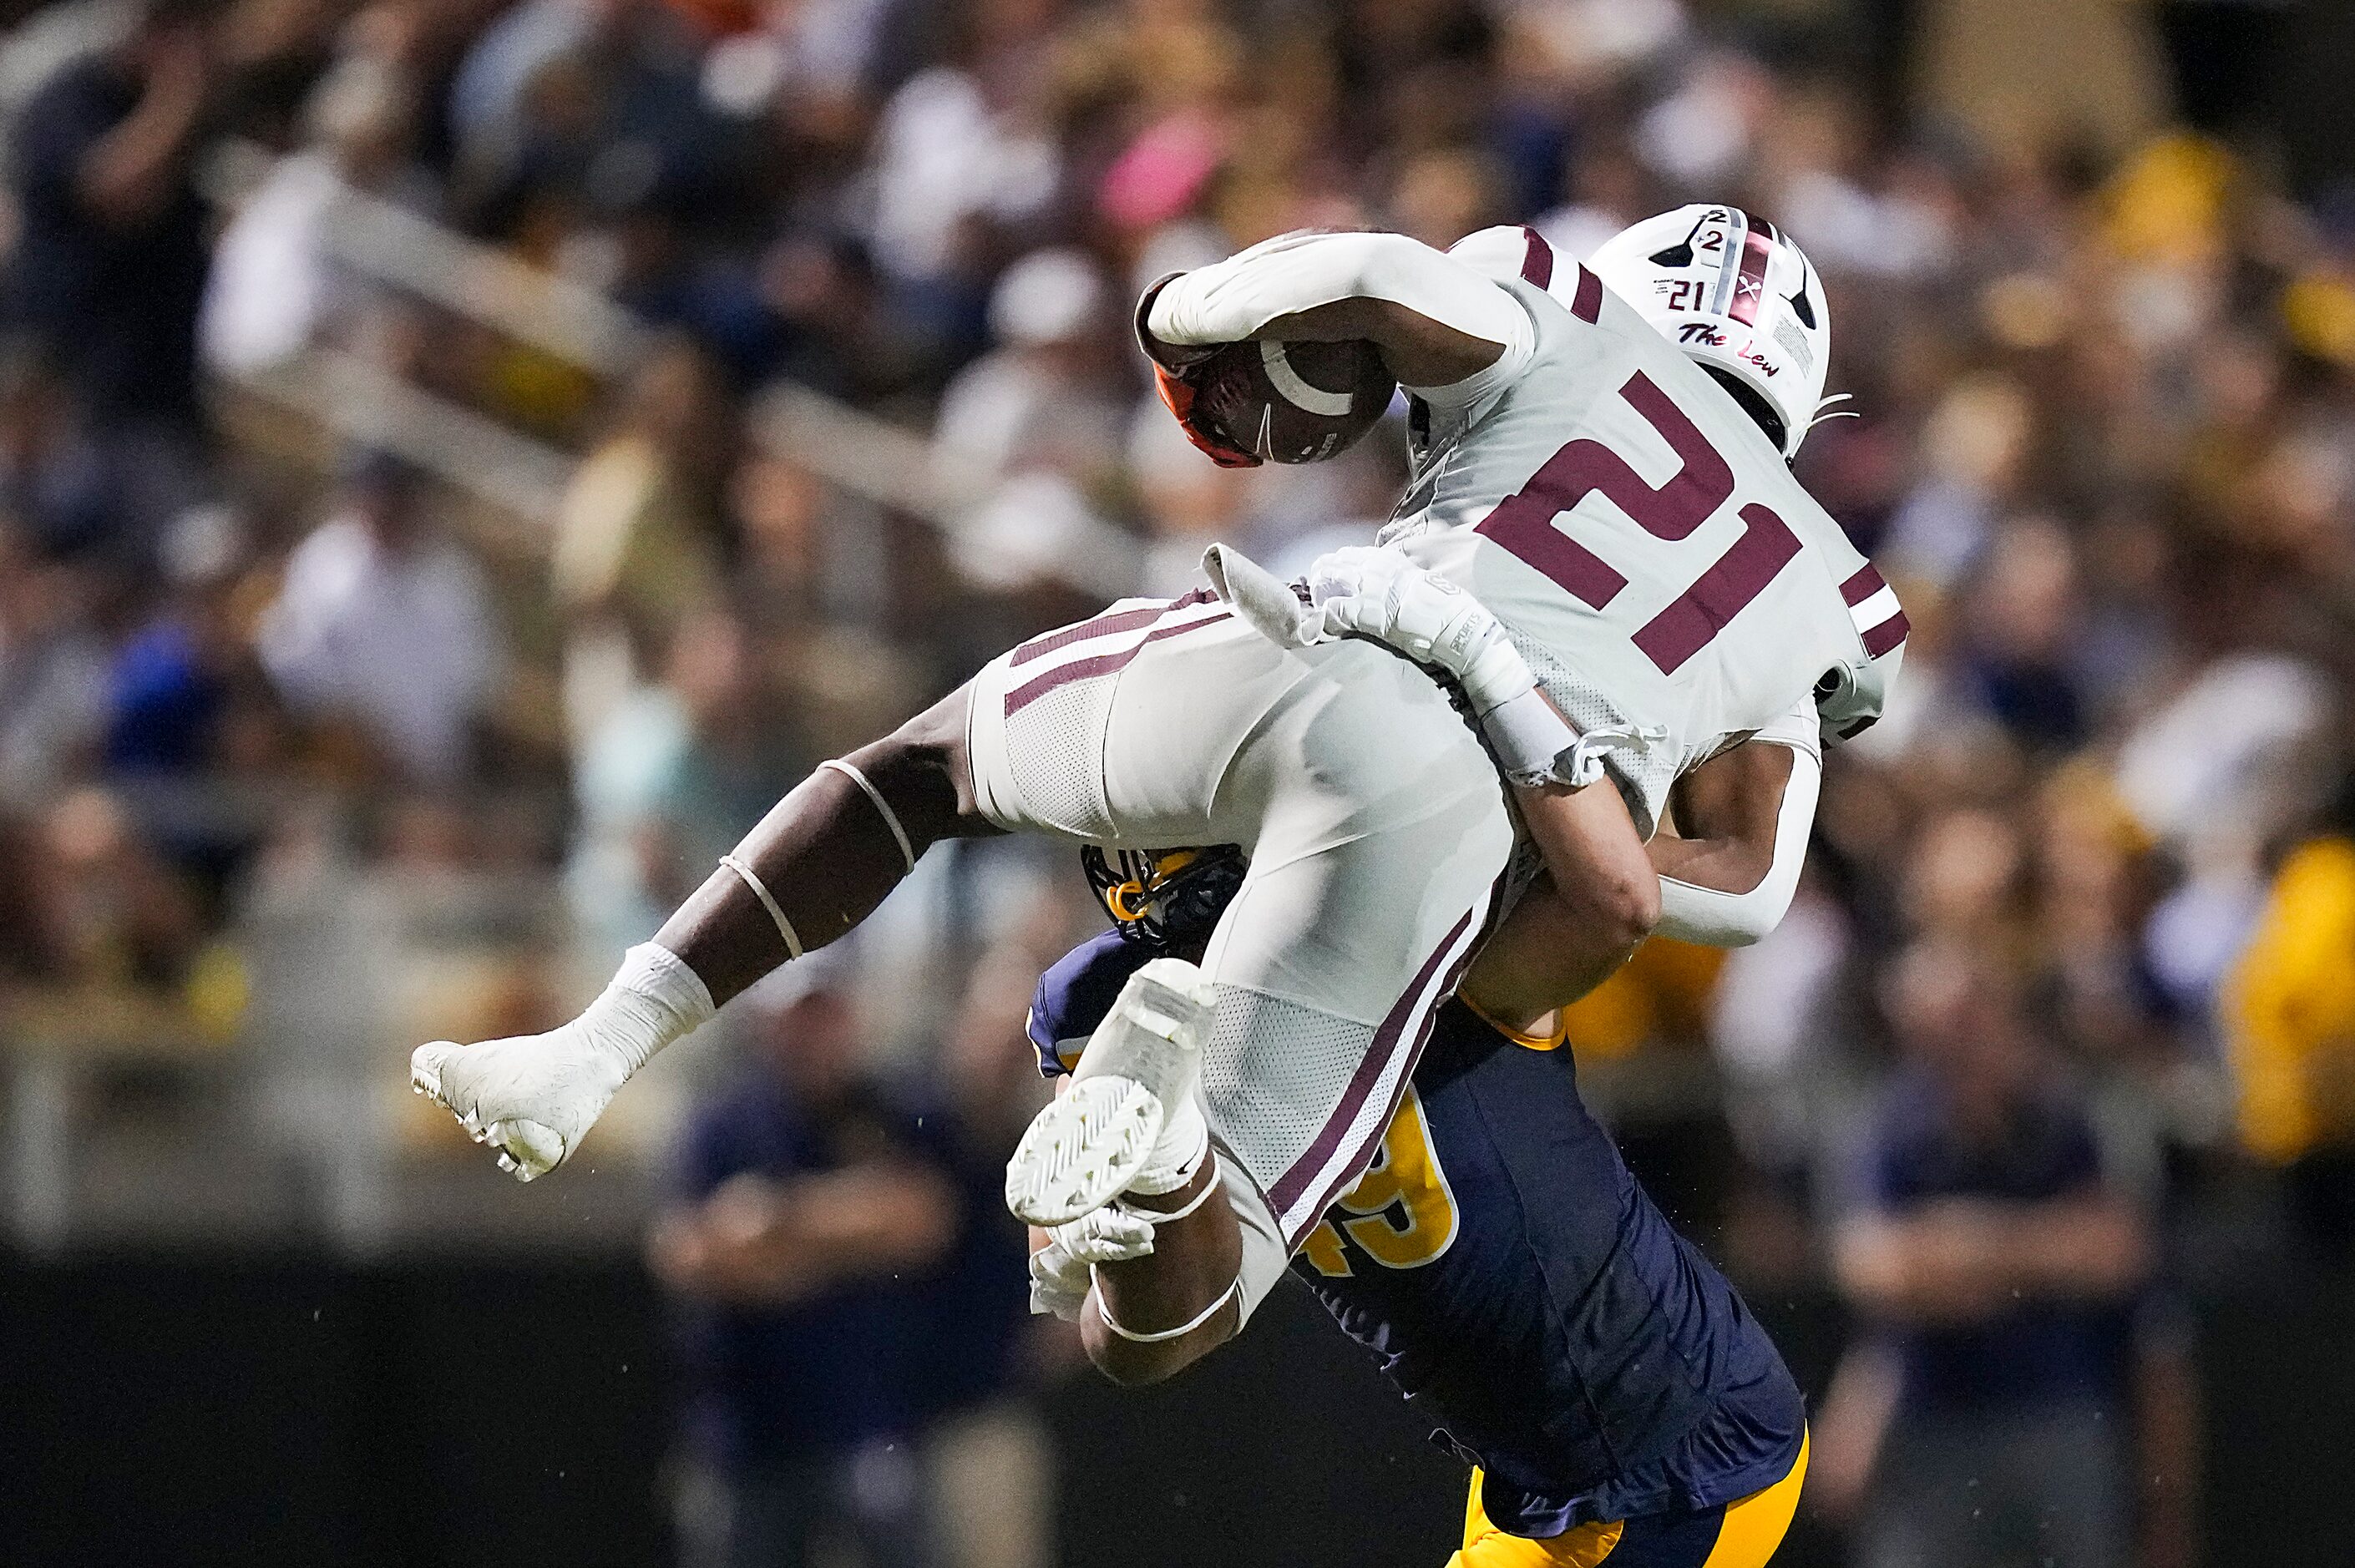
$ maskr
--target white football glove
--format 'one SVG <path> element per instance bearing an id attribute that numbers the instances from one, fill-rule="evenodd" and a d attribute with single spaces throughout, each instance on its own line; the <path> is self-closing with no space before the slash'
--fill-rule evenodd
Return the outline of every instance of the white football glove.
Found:
<path id="1" fill-rule="evenodd" d="M 1586 787 L 1604 778 L 1604 756 L 1614 750 L 1641 748 L 1666 739 L 1665 728 L 1604 725 L 1581 736 L 1538 691 L 1535 677 L 1500 622 L 1474 598 L 1391 546 L 1348 546 L 1320 556 L 1310 567 L 1301 593 L 1228 546 L 1212 545 L 1202 563 L 1220 596 L 1247 622 L 1283 647 L 1306 647 L 1354 633 L 1445 671 L 1461 688 L 1487 736 L 1503 773 L 1515 785 Z"/>
<path id="2" fill-rule="evenodd" d="M 1111 1205 L 1050 1231 L 1050 1245 L 1030 1256 L 1030 1311 L 1035 1315 L 1051 1315 L 1067 1321 L 1077 1321 L 1092 1284 L 1092 1269 L 1096 1264 L 1130 1261 L 1152 1255 L 1154 1225 L 1148 1218 Z"/>
<path id="3" fill-rule="evenodd" d="M 1241 553 L 1220 544 L 1207 550 L 1203 563 L 1220 595 L 1253 627 L 1282 645 L 1305 647 L 1347 635 L 1364 636 L 1445 672 L 1462 689 L 1476 715 L 1483 715 L 1534 688 L 1536 679 L 1500 623 L 1474 598 L 1389 546 L 1348 546 L 1316 558 L 1306 574 L 1307 600 Z"/>

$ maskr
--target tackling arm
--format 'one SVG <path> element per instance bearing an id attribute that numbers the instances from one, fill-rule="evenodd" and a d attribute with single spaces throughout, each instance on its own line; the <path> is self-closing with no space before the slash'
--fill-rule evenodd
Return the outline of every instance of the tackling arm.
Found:
<path id="1" fill-rule="evenodd" d="M 1404 235 L 1379 233 L 1291 234 L 1264 242 L 1221 262 L 1177 275 L 1151 291 L 1140 316 L 1148 352 L 1167 369 L 1181 369 L 1203 349 L 1244 340 L 1373 342 L 1396 379 L 1410 388 L 1468 402 L 1519 367 L 1531 353 L 1534 331 L 1521 304 L 1480 272 Z"/>
<path id="2" fill-rule="evenodd" d="M 1821 768 L 1813 704 L 1804 697 L 1782 721 L 1692 770 L 1678 784 L 1674 800 L 1678 832 L 1657 834 L 1647 849 L 1661 883 L 1660 933 L 1684 941 L 1720 947 L 1749 946 L 1771 931 L 1787 909 L 1801 874 L 1820 788 Z"/>

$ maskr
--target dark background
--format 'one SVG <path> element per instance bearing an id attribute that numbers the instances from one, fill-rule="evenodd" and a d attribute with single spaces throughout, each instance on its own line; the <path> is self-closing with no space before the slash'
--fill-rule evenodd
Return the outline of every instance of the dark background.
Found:
<path id="1" fill-rule="evenodd" d="M 9 1389 L 0 1500 L 0 1550 L 12 1568 L 123 1562 L 181 1565 L 573 1563 L 584 1568 L 662 1563 L 669 1552 L 659 1490 L 666 1430 L 658 1301 L 634 1267 L 591 1266 L 503 1270 L 417 1259 L 357 1269 L 301 1257 L 115 1257 L 0 1263 L 0 1372 Z M 1060 1385 L 1050 1401 L 1060 1455 L 1062 1561 L 1075 1568 L 1199 1568 L 1201 1564 L 1369 1568 L 1443 1562 L 1459 1532 L 1464 1476 L 1305 1295 L 1284 1287 L 1251 1332 L 1173 1386 L 1125 1393 L 1082 1374 Z M 2197 1303 L 2211 1425 L 2206 1494 L 2210 1562 L 2221 1568 L 2328 1562 L 2355 1465 L 2355 1270 L 2250 1276 Z M 1818 1389 L 1841 1326 L 1828 1298 L 1757 1302 L 1810 1391 Z M 1797 1567 L 1828 1560 L 1804 1522 L 1779 1561 Z"/>

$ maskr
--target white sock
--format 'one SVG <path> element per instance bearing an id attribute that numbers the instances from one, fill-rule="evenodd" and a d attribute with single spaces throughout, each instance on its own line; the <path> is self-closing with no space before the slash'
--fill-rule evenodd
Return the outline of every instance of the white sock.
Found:
<path id="1" fill-rule="evenodd" d="M 633 1075 L 663 1049 L 711 1019 L 717 1012 L 707 986 L 689 966 L 668 950 L 650 941 L 629 948 L 615 977 L 577 1021 L 584 1035 L 594 1044 L 617 1054 Z"/>
<path id="2" fill-rule="evenodd" d="M 1167 1107 L 1164 1125 L 1152 1152 L 1126 1190 L 1150 1196 L 1178 1191 L 1193 1179 L 1210 1147 L 1207 1121 L 1196 1099 L 1190 1095 L 1178 1106 Z"/>

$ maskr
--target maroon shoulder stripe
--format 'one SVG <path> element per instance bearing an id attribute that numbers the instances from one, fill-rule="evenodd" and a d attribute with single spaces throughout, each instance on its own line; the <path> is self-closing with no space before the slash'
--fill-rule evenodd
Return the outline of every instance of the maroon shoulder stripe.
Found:
<path id="1" fill-rule="evenodd" d="M 1136 657 L 1147 644 L 1188 632 L 1230 619 L 1231 612 L 1224 610 L 1178 625 L 1156 628 L 1136 642 L 1118 652 L 1072 660 L 1045 672 L 1007 693 L 1004 700 L 1005 715 L 1009 718 L 1029 704 L 1072 682 L 1117 673 Z M 1155 610 L 1153 618 L 1157 618 L 1167 610 Z"/>
<path id="2" fill-rule="evenodd" d="M 1887 586 L 1882 577 L 1869 561 L 1863 567 L 1841 585 L 1841 593 L 1845 603 L 1851 608 L 1859 605 Z"/>
<path id="3" fill-rule="evenodd" d="M 1901 609 L 1896 613 L 1862 634 L 1862 644 L 1869 657 L 1879 658 L 1903 641 L 1910 632 L 1910 622 Z"/>
<path id="4" fill-rule="evenodd" d="M 1603 285 L 1598 275 L 1580 265 L 1574 296 L 1571 307 L 1572 314 L 1590 324 L 1598 323 L 1603 302 Z"/>
<path id="5" fill-rule="evenodd" d="M 1525 253 L 1520 273 L 1523 280 L 1541 289 L 1549 287 L 1554 271 L 1554 255 L 1551 246 L 1533 228 L 1524 225 Z"/>

